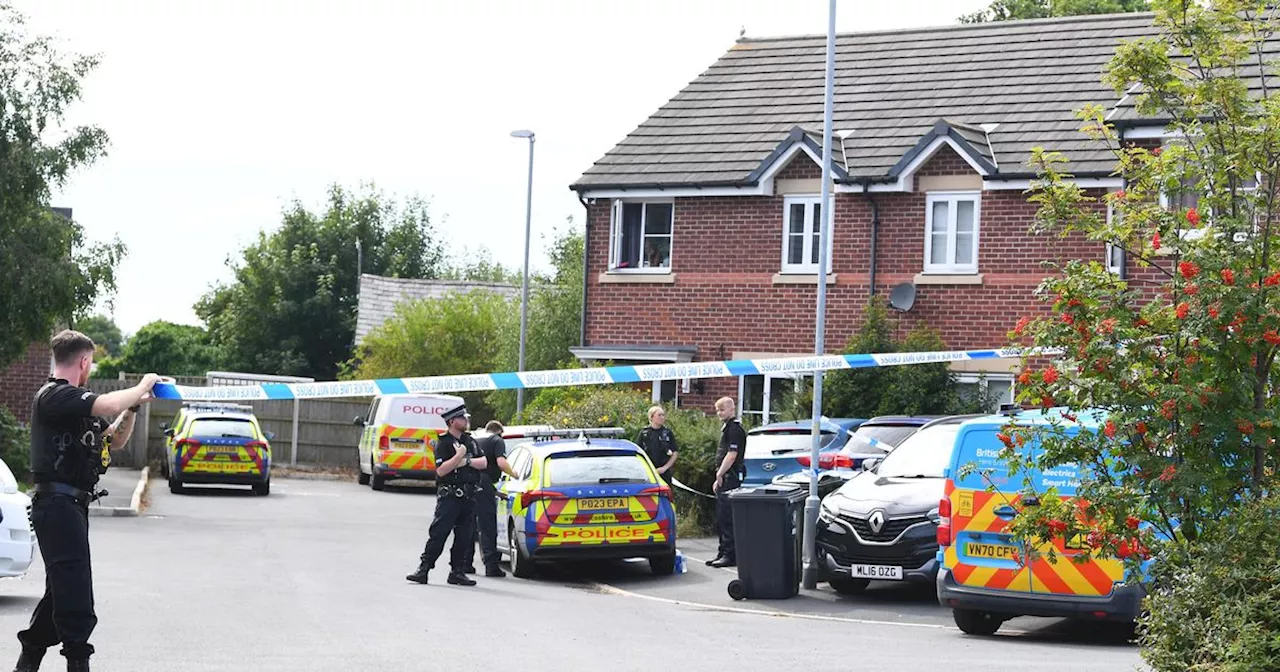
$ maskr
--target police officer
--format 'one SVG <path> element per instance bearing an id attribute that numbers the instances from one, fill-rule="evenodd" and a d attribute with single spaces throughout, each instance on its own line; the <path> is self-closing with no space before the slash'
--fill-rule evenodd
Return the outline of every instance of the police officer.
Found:
<path id="1" fill-rule="evenodd" d="M 475 497 L 487 460 L 479 453 L 476 443 L 468 432 L 470 417 L 464 404 L 447 411 L 441 415 L 449 431 L 438 439 L 436 450 L 437 499 L 434 517 L 429 529 L 429 538 L 422 553 L 417 571 L 407 576 L 407 580 L 422 584 L 428 583 L 428 574 L 443 551 L 447 538 L 453 533 L 450 562 L 451 570 L 446 582 L 461 586 L 473 586 L 477 583 L 466 575 L 467 547 L 473 544 L 475 517 Z"/>
<path id="2" fill-rule="evenodd" d="M 650 424 L 639 432 L 636 442 L 646 453 L 662 478 L 670 485 L 672 484 L 673 470 L 678 454 L 678 450 L 674 434 L 669 428 L 665 427 L 665 410 L 660 406 L 654 405 L 647 411 Z"/>
<path id="3" fill-rule="evenodd" d="M 715 405 L 717 415 L 723 422 L 722 433 L 715 459 L 717 468 L 714 489 L 717 496 L 717 511 L 716 524 L 719 540 L 718 556 L 706 562 L 714 567 L 731 567 L 737 565 L 731 504 L 728 497 L 729 493 L 739 487 L 745 475 L 744 457 L 747 437 L 743 428 L 736 418 L 736 404 L 733 399 L 726 397 L 718 400 Z"/>
<path id="4" fill-rule="evenodd" d="M 87 672 L 94 648 L 88 641 L 96 625 L 88 532 L 88 506 L 98 495 L 93 493 L 108 460 L 104 453 L 104 440 L 123 446 L 131 434 L 138 405 L 151 400 L 150 391 L 160 377 L 148 373 L 137 386 L 99 396 L 84 388 L 90 375 L 95 345 L 87 336 L 67 329 L 51 339 L 55 375 L 36 393 L 31 412 L 31 468 L 35 485 L 31 517 L 46 571 L 46 588 L 27 629 L 17 633 L 22 648 L 15 672 L 36 672 L 48 648 L 60 642 L 69 672 Z"/>
<path id="5" fill-rule="evenodd" d="M 492 420 L 484 427 L 489 434 L 477 443 L 486 464 L 480 482 L 475 504 L 476 524 L 476 540 L 468 546 L 467 559 L 467 573 L 475 573 L 473 564 L 476 542 L 480 544 L 486 577 L 500 578 L 507 576 L 499 566 L 501 557 L 496 544 L 497 493 L 496 486 L 503 473 L 514 476 L 506 459 L 506 449 L 503 435 L 505 428 L 498 420 Z"/>

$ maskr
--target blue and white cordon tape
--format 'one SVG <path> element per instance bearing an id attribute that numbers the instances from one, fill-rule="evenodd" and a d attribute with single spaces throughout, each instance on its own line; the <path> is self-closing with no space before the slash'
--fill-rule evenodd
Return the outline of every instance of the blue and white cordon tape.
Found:
<path id="1" fill-rule="evenodd" d="M 836 355 L 606 367 L 368 380 L 298 383 L 262 383 L 247 385 L 201 387 L 176 385 L 168 382 L 156 383 L 153 393 L 157 398 L 193 401 L 249 401 L 365 397 L 403 393 L 438 394 L 478 391 L 645 382 L 676 379 L 695 379 L 768 374 L 780 374 L 961 361 L 1016 358 L 1026 354 L 1056 354 L 1047 349 L 1029 351 L 1018 348 L 958 351 Z"/>

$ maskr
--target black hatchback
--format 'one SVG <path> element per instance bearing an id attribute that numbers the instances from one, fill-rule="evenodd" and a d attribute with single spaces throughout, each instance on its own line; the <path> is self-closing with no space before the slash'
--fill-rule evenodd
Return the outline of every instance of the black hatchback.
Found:
<path id="1" fill-rule="evenodd" d="M 895 449 L 822 500 L 817 537 L 819 561 L 828 583 L 840 593 L 855 594 L 864 590 L 872 580 L 933 584 L 938 571 L 936 532 L 939 502 L 942 498 L 945 484 L 944 471 L 949 465 L 955 438 L 961 423 L 975 415 L 941 417 L 923 426 Z"/>

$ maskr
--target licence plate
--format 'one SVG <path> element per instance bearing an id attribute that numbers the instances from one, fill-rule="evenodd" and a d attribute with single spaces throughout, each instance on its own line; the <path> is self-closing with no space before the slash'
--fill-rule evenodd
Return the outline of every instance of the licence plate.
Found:
<path id="1" fill-rule="evenodd" d="M 850 569 L 850 574 L 852 578 L 879 580 L 903 580 L 903 568 L 896 566 L 854 565 Z"/>
<path id="2" fill-rule="evenodd" d="M 581 511 L 587 511 L 611 509 L 624 509 L 628 508 L 627 502 L 626 498 L 618 498 L 596 498 L 579 500 L 577 508 Z"/>
<path id="3" fill-rule="evenodd" d="M 414 450 L 421 449 L 424 443 L 420 441 L 392 441 L 392 446 L 397 449 L 408 450 Z"/>
<path id="4" fill-rule="evenodd" d="M 1014 546 L 991 544 L 969 543 L 966 546 L 966 553 L 969 557 L 978 558 L 984 558 L 1006 560 L 1013 560 L 1016 549 Z"/>

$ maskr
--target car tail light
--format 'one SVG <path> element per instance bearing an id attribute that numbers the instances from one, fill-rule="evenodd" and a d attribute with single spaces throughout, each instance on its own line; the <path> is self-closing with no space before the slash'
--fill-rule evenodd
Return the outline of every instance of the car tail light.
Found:
<path id="1" fill-rule="evenodd" d="M 269 450 L 269 445 L 264 441 L 253 440 L 247 443 L 245 448 L 256 448 L 265 451 Z"/>
<path id="2" fill-rule="evenodd" d="M 379 442 L 379 446 L 381 450 L 390 450 L 390 443 L 389 436 L 384 434 L 380 437 Z"/>
<path id="3" fill-rule="evenodd" d="M 671 490 L 667 485 L 659 485 L 644 489 L 638 494 L 645 495 L 657 495 L 670 500 L 672 496 Z"/>
<path id="4" fill-rule="evenodd" d="M 848 455 L 840 454 L 833 454 L 831 457 L 831 463 L 829 467 L 823 467 L 830 469 L 848 469 L 852 470 L 856 467 L 854 459 Z M 820 460 L 820 466 L 822 463 Z"/>
<path id="5" fill-rule="evenodd" d="M 944 547 L 950 546 L 952 541 L 951 516 L 951 503 L 949 498 L 944 498 L 940 500 L 938 511 L 939 520 L 936 535 L 937 542 L 939 546 Z"/>
<path id="6" fill-rule="evenodd" d="M 560 492 L 547 490 L 533 490 L 521 494 L 521 502 L 522 506 L 526 507 L 531 505 L 537 501 L 543 499 L 556 499 L 565 498 L 564 494 Z"/>
<path id="7" fill-rule="evenodd" d="M 811 461 L 810 456 L 804 455 L 796 457 L 797 462 L 802 466 L 806 468 L 811 467 Z"/>
<path id="8" fill-rule="evenodd" d="M 191 439 L 182 439 L 177 442 L 176 447 L 179 450 L 197 449 L 202 445 L 199 441 Z"/>

